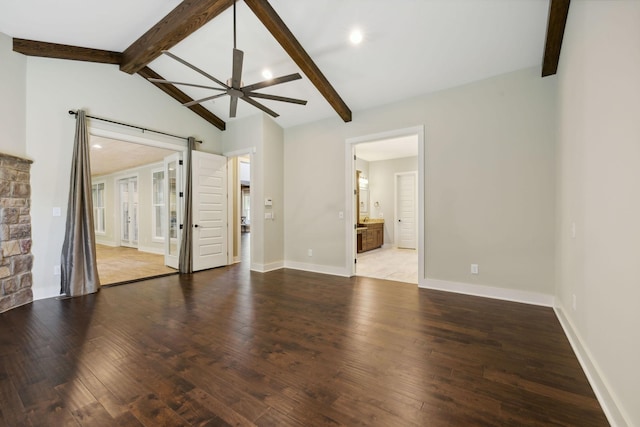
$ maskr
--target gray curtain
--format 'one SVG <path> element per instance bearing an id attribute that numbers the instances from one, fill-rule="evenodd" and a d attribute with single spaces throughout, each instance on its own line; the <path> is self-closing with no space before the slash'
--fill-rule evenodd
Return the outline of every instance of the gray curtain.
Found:
<path id="1" fill-rule="evenodd" d="M 65 235 L 61 257 L 61 293 L 70 296 L 76 296 L 94 293 L 99 290 L 100 284 L 98 275 L 93 213 L 88 130 L 84 111 L 78 110 L 76 120 L 76 129 L 70 182 Z"/>
<path id="2" fill-rule="evenodd" d="M 192 150 L 194 149 L 195 141 L 194 137 L 189 137 L 188 139 L 185 163 L 186 165 L 185 178 L 184 195 L 183 226 L 179 257 L 179 273 L 193 273 L 193 232 L 192 205 Z"/>

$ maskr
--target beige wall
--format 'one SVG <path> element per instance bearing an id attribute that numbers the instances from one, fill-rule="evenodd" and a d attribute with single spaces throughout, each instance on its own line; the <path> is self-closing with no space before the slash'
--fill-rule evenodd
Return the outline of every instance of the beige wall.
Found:
<path id="1" fill-rule="evenodd" d="M 395 208 L 395 173 L 418 171 L 418 156 L 412 157 L 369 162 L 369 190 L 370 194 L 369 209 L 369 218 L 380 218 L 384 219 L 384 241 L 385 245 L 396 245 L 395 238 L 395 224 L 394 220 Z M 374 206 L 377 201 L 379 206 Z M 416 210 L 418 201 L 416 199 Z"/>
<path id="2" fill-rule="evenodd" d="M 26 157 L 26 59 L 23 55 L 12 52 L 12 39 L 0 32 L 0 152 L 21 157 Z"/>
<path id="3" fill-rule="evenodd" d="M 163 171 L 164 163 L 155 163 L 112 174 L 92 177 L 92 182 L 105 182 L 105 234 L 96 234 L 96 242 L 102 244 L 110 246 L 118 246 L 121 226 L 120 220 L 118 180 L 136 176 L 138 188 L 138 216 L 139 220 L 138 229 L 138 250 L 155 253 L 164 254 L 164 242 L 153 239 L 152 218 L 152 200 L 153 184 L 152 173 L 158 170 Z"/>
<path id="4" fill-rule="evenodd" d="M 266 271 L 282 267 L 284 263 L 284 243 L 283 236 L 284 224 L 283 157 L 283 131 L 271 118 L 265 115 L 260 114 L 228 123 L 227 128 L 222 137 L 223 153 L 251 152 L 251 216 L 250 220 L 251 228 L 251 269 L 258 271 Z M 265 197 L 271 197 L 274 205 L 270 208 L 265 207 Z M 274 213 L 274 217 L 271 221 L 263 218 L 266 212 Z"/>
<path id="5" fill-rule="evenodd" d="M 339 211 L 350 212 L 350 207 L 345 205 L 345 139 L 352 138 L 425 124 L 426 264 L 426 277 L 450 283 L 463 283 L 549 296 L 554 293 L 555 165 L 554 161 L 555 115 L 555 79 L 540 79 L 540 69 L 526 69 L 483 81 L 355 114 L 353 122 L 345 124 L 337 118 L 285 130 L 285 259 L 289 262 L 318 266 L 317 270 L 346 272 L 344 219 L 339 218 Z M 480 275 L 472 276 L 469 272 L 471 263 L 480 263 Z M 307 248 L 313 248 L 313 257 L 307 257 Z"/>
<path id="6" fill-rule="evenodd" d="M 563 44 L 558 79 L 558 175 L 557 294 L 560 317 L 564 319 L 591 375 L 592 381 L 609 411 L 610 420 L 617 425 L 640 425 L 640 368 L 640 343 L 637 338 L 640 325 L 640 286 L 638 270 L 640 247 L 640 101 L 640 1 L 582 1 L 572 2 Z M 576 233 L 572 238 L 572 226 L 575 222 Z"/>
<path id="7" fill-rule="evenodd" d="M 66 112 L 71 109 L 84 108 L 90 114 L 181 135 L 192 135 L 205 141 L 201 147 L 204 151 L 221 152 L 220 131 L 185 108 L 139 76 L 122 73 L 117 66 L 52 59 L 29 57 L 27 61 L 26 141 L 26 154 L 35 161 L 32 167 L 32 203 L 33 251 L 34 257 L 33 280 L 34 299 L 58 295 L 60 277 L 53 274 L 53 266 L 59 264 L 64 232 L 69 183 L 69 175 L 76 121 Z M 52 207 L 62 207 L 61 217 L 52 217 Z M 181 146 L 185 143 L 173 140 L 175 144 Z"/>

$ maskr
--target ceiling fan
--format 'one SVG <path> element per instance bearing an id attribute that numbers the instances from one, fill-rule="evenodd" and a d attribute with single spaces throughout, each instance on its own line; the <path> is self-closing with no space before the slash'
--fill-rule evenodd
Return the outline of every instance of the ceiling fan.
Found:
<path id="1" fill-rule="evenodd" d="M 233 29 L 234 35 L 233 62 L 232 77 L 225 83 L 166 50 L 162 51 L 162 53 L 188 67 L 221 86 L 217 87 L 152 78 L 147 79 L 155 83 L 181 85 L 202 88 L 222 92 L 183 104 L 187 107 L 228 95 L 230 99 L 230 105 L 229 116 L 232 118 L 236 117 L 238 98 L 265 112 L 273 117 L 279 117 L 277 113 L 252 98 L 257 98 L 306 105 L 308 101 L 292 98 L 255 92 L 257 90 L 300 79 L 300 74 L 296 73 L 270 79 L 243 87 L 241 80 L 244 52 L 236 48 L 236 1 L 234 0 L 233 7 Z"/>

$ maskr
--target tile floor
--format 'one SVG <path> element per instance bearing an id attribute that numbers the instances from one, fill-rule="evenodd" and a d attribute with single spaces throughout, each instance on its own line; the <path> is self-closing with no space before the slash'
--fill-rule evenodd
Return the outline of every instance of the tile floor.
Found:
<path id="1" fill-rule="evenodd" d="M 381 248 L 357 254 L 356 275 L 359 276 L 369 277 L 418 284 L 418 261 L 417 250 L 409 249 L 401 249 L 391 247 L 387 248 Z"/>
<path id="2" fill-rule="evenodd" d="M 164 266 L 164 256 L 140 251 L 134 248 L 122 247 L 112 247 L 98 244 L 96 245 L 97 255 L 98 272 L 100 279 L 101 285 L 106 285 L 131 281 L 177 272 L 177 270 Z"/>

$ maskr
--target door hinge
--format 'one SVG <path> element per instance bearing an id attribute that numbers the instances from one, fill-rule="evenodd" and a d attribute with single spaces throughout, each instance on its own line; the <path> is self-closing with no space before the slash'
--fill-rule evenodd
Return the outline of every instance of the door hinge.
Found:
<path id="1" fill-rule="evenodd" d="M 357 224 L 354 224 L 354 230 L 357 230 Z"/>
<path id="2" fill-rule="evenodd" d="M 357 191 L 358 190 L 354 189 L 354 195 L 357 195 Z"/>
<path id="3" fill-rule="evenodd" d="M 179 228 L 182 230 L 183 228 L 183 224 L 180 224 Z"/>
<path id="4" fill-rule="evenodd" d="M 178 164 L 181 165 L 183 165 L 183 160 L 178 160 Z"/>
<path id="5" fill-rule="evenodd" d="M 354 259 L 354 264 L 357 264 L 357 259 L 358 258 Z"/>
<path id="6" fill-rule="evenodd" d="M 181 192 L 179 193 L 179 197 L 182 197 L 180 198 L 184 197 L 184 193 L 182 192 Z"/>
<path id="7" fill-rule="evenodd" d="M 357 160 L 356 157 L 356 156 L 354 153 L 353 159 L 356 160 Z"/>

